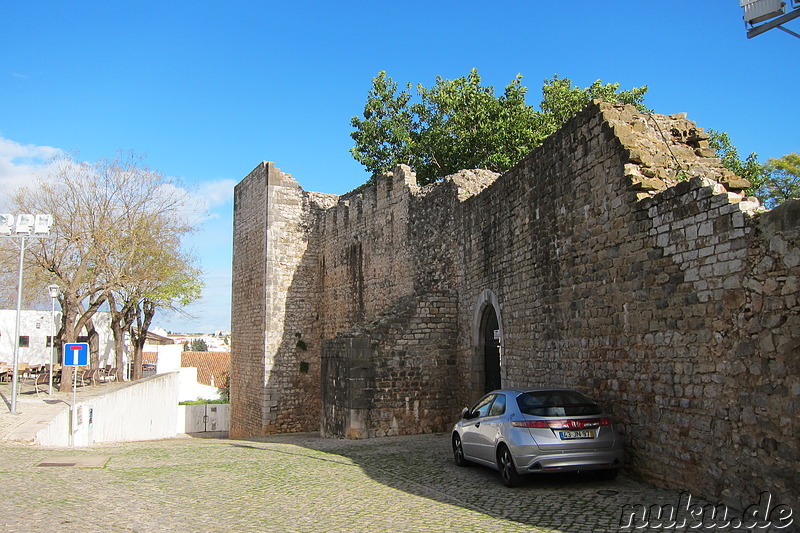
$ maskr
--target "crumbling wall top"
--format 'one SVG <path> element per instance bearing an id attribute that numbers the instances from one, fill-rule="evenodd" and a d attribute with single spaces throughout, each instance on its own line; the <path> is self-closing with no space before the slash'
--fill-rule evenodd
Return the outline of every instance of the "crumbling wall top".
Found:
<path id="1" fill-rule="evenodd" d="M 640 192 L 640 197 L 650 196 L 689 179 L 700 177 L 710 179 L 724 186 L 726 190 L 743 198 L 744 192 L 751 184 L 724 167 L 709 144 L 710 135 L 687 118 L 685 113 L 666 115 L 639 112 L 634 106 L 627 104 L 614 104 L 597 100 L 591 104 L 599 109 L 606 124 L 612 131 L 627 152 L 630 163 L 625 166 L 625 174 L 631 180 L 633 188 Z"/>
<path id="2" fill-rule="evenodd" d="M 478 194 L 495 181 L 501 174 L 485 169 L 465 169 L 457 172 L 444 178 L 442 181 L 431 184 L 421 190 L 422 195 L 428 194 L 443 183 L 452 183 L 456 188 L 458 192 L 458 201 L 463 201 Z"/>

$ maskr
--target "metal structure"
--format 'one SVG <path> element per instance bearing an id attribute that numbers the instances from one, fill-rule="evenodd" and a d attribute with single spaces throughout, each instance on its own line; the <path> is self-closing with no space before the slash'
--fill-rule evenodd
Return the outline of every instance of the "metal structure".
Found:
<path id="1" fill-rule="evenodd" d="M 20 250 L 16 318 L 13 359 L 12 392 L 10 410 L 11 414 L 18 414 L 16 409 L 19 377 L 19 344 L 22 297 L 24 254 L 28 239 L 34 239 L 49 238 L 54 216 L 50 214 L 21 214 L 17 215 L 7 214 L 0 214 L 0 238 L 9 238 L 20 239 L 19 246 Z"/>
<path id="2" fill-rule="evenodd" d="M 787 10 L 786 2 L 779 0 L 740 0 L 740 5 L 744 11 L 744 17 L 748 40 L 773 28 L 777 28 L 800 39 L 800 34 L 783 27 L 782 25 L 800 16 L 800 0 L 789 0 L 791 3 Z"/>
<path id="3" fill-rule="evenodd" d="M 56 334 L 55 315 L 55 303 L 60 293 L 60 288 L 57 284 L 52 284 L 47 287 L 49 295 L 51 299 L 51 349 L 49 371 L 49 390 L 48 394 L 52 396 L 53 388 L 53 367 L 56 350 L 56 345 L 55 338 Z"/>

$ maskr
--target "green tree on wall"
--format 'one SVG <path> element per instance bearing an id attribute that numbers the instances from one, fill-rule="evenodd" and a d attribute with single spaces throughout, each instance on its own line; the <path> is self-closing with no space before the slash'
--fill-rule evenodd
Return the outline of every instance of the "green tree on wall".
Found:
<path id="1" fill-rule="evenodd" d="M 765 163 L 759 163 L 756 152 L 751 152 L 746 158 L 742 159 L 727 133 L 721 131 L 709 130 L 710 136 L 709 145 L 716 150 L 716 155 L 724 166 L 738 176 L 748 180 L 751 185 L 747 193 L 757 197 L 765 207 L 772 208 L 787 200 L 800 197 L 800 153 L 791 153 L 778 158 L 771 158 Z"/>
<path id="2" fill-rule="evenodd" d="M 543 97 L 540 105 L 541 111 L 539 115 L 540 119 L 539 130 L 542 135 L 540 142 L 553 133 L 563 124 L 587 105 L 592 99 L 601 99 L 609 102 L 631 104 L 641 112 L 648 113 L 653 112 L 644 105 L 644 97 L 649 87 L 645 86 L 620 91 L 620 83 L 610 83 L 604 84 L 599 80 L 595 81 L 592 85 L 586 88 L 574 87 L 568 78 L 561 78 L 555 76 L 550 79 L 546 79 L 542 88 Z"/>
<path id="3" fill-rule="evenodd" d="M 767 177 L 762 187 L 764 191 L 765 201 L 765 205 L 771 208 L 787 200 L 800 198 L 800 154 L 796 153 L 791 153 L 778 158 L 772 158 L 767 161 L 765 165 L 765 169 Z"/>
<path id="4" fill-rule="evenodd" d="M 402 88 L 382 70 L 373 78 L 362 116 L 351 118 L 353 146 L 350 153 L 374 176 L 389 171 L 397 164 L 406 163 L 415 170 L 419 183 L 426 184 L 462 169 L 483 168 L 503 173 L 541 143 L 593 99 L 630 104 L 642 112 L 652 112 L 643 104 L 648 86 L 622 90 L 619 83 L 604 83 L 598 80 L 586 88 L 575 87 L 570 79 L 557 76 L 544 80 L 538 111 L 526 103 L 527 88 L 522 83 L 522 75 L 517 75 L 497 97 L 493 86 L 484 86 L 476 68 L 468 74 L 451 80 L 438 76 L 430 89 L 419 83 L 414 96 L 409 82 Z M 709 142 L 723 166 L 751 183 L 748 194 L 758 196 L 764 206 L 771 207 L 798 195 L 798 154 L 789 154 L 762 164 L 754 152 L 743 159 L 726 132 L 711 129 Z"/>
<path id="5" fill-rule="evenodd" d="M 739 155 L 738 149 L 733 144 L 729 136 L 726 132 L 709 129 L 709 144 L 711 148 L 715 149 L 717 158 L 719 158 L 724 167 L 731 171 L 738 176 L 750 182 L 751 186 L 747 191 L 749 195 L 757 195 L 766 178 L 764 165 L 759 162 L 755 152 L 751 152 L 746 158 L 742 159 Z"/>
<path id="6" fill-rule="evenodd" d="M 417 99 L 413 103 L 410 83 L 400 90 L 398 84 L 382 71 L 374 78 L 364 107 L 363 118 L 353 117 L 350 124 L 356 129 L 351 134 L 355 144 L 350 153 L 375 176 L 391 170 L 396 164 L 405 163 L 414 169 L 421 184 L 425 184 L 462 169 L 484 168 L 499 172 L 506 171 L 594 98 L 632 104 L 642 111 L 648 111 L 643 102 L 647 86 L 621 91 L 618 83 L 603 84 L 599 79 L 587 88 L 574 87 L 569 79 L 556 76 L 543 82 L 540 110 L 536 110 L 525 102 L 528 88 L 522 85 L 522 76 L 518 75 L 507 85 L 501 96 L 496 96 L 494 86 L 483 86 L 477 69 L 472 69 L 468 75 L 451 80 L 437 76 L 435 85 L 429 88 L 419 84 L 416 89 Z"/>
<path id="7" fill-rule="evenodd" d="M 351 150 L 352 156 L 375 175 L 385 171 L 400 163 L 412 164 L 413 160 L 411 148 L 413 144 L 411 134 L 414 128 L 412 115 L 409 105 L 411 98 L 409 83 L 404 90 L 398 92 L 398 85 L 382 71 L 372 80 L 372 87 L 369 91 L 363 113 L 364 119 L 353 117 L 350 124 L 357 129 L 350 134 L 357 144 Z"/>

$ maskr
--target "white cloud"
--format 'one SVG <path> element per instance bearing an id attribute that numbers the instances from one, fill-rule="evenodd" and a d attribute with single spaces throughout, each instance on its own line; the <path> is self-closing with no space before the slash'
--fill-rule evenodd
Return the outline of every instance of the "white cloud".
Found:
<path id="1" fill-rule="evenodd" d="M 5 205 L 11 195 L 21 186 L 30 185 L 33 178 L 43 173 L 49 162 L 53 158 L 63 153 L 60 149 L 47 146 L 23 145 L 14 141 L 0 137 L 0 192 L 0 206 Z"/>
<path id="2" fill-rule="evenodd" d="M 210 207 L 224 205 L 232 201 L 233 195 L 233 191 L 236 181 L 231 179 L 219 179 L 221 180 L 205 182 L 200 185 L 199 194 L 205 198 L 208 202 Z"/>
<path id="3" fill-rule="evenodd" d="M 189 221 L 194 224 L 201 224 L 209 221 L 223 218 L 220 213 L 213 211 L 214 207 L 223 207 L 229 205 L 233 199 L 233 191 L 236 181 L 229 179 L 219 179 L 221 180 L 201 182 L 194 187 L 186 191 L 186 204 L 185 209 Z"/>

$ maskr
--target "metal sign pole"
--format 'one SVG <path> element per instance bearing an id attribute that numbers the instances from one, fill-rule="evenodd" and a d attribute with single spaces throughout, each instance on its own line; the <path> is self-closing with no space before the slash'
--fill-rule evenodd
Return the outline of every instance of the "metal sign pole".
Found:
<path id="1" fill-rule="evenodd" d="M 69 438 L 69 445 L 73 446 L 77 423 L 76 418 L 76 407 L 77 371 L 79 366 L 85 366 L 89 364 L 88 356 L 89 348 L 88 343 L 65 343 L 64 348 L 63 363 L 64 367 L 72 367 L 73 373 L 73 388 L 72 403 L 70 411 Z"/>
<path id="2" fill-rule="evenodd" d="M 48 394 L 51 395 L 53 394 L 53 362 L 55 358 L 55 335 L 56 331 L 55 322 L 55 298 L 51 297 L 51 347 L 49 360 L 49 390 Z"/>
<path id="3" fill-rule="evenodd" d="M 10 412 L 15 415 L 18 414 L 17 409 L 17 398 L 18 380 L 19 354 L 20 320 L 22 301 L 23 268 L 24 260 L 24 255 L 26 244 L 25 236 L 21 236 L 21 240 L 19 264 L 18 289 L 17 302 L 16 325 L 15 330 L 13 359 L 12 390 Z"/>
<path id="4" fill-rule="evenodd" d="M 10 407 L 11 414 L 17 414 L 17 400 L 19 376 L 19 353 L 20 327 L 22 300 L 22 290 L 24 259 L 24 254 L 26 247 L 26 238 L 37 239 L 50 238 L 50 230 L 53 224 L 53 217 L 49 214 L 21 214 L 17 216 L 6 213 L 0 213 L 0 238 L 21 238 L 20 250 L 17 303 L 15 335 L 13 342 L 13 358 L 12 389 Z"/>
<path id="5" fill-rule="evenodd" d="M 77 385 L 77 366 L 73 368 L 73 395 L 70 413 L 70 429 L 69 446 L 74 446 L 75 420 L 76 391 Z"/>

